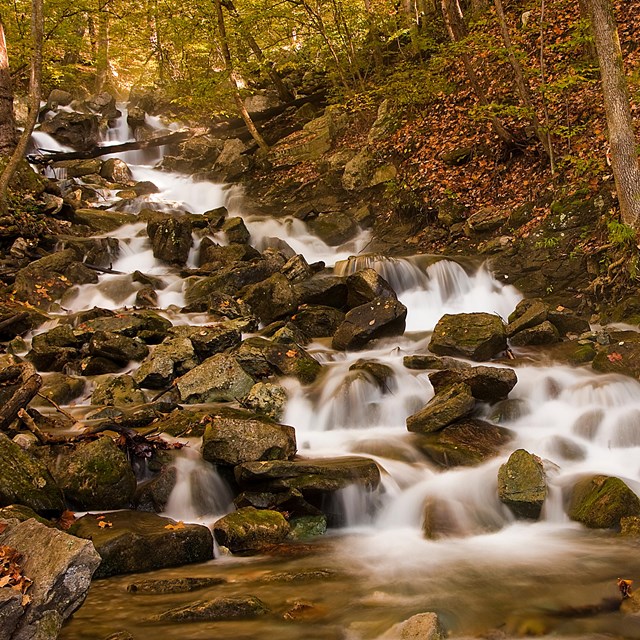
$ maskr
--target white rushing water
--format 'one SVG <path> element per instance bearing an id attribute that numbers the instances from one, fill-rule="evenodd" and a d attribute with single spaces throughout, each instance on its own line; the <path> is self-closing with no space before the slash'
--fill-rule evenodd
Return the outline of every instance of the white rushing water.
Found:
<path id="1" fill-rule="evenodd" d="M 593 473 L 620 477 L 635 491 L 640 493 L 640 384 L 632 379 L 564 366 L 518 366 L 518 382 L 508 401 L 519 410 L 499 423 L 514 433 L 506 454 L 480 465 L 443 471 L 428 461 L 413 445 L 405 421 L 434 395 L 427 373 L 404 368 L 403 356 L 426 352 L 430 332 L 443 314 L 484 311 L 506 319 L 521 298 L 515 288 L 498 283 L 483 266 L 472 270 L 446 259 L 391 258 L 363 253 L 371 238 L 366 230 L 342 247 L 330 247 L 312 235 L 304 223 L 292 218 L 276 220 L 244 213 L 224 186 L 157 169 L 148 164 L 131 166 L 135 179 L 152 181 L 160 190 L 147 200 L 197 214 L 234 201 L 233 215 L 242 215 L 251 234 L 251 243 L 261 251 L 278 238 L 312 263 L 321 260 L 343 276 L 366 267 L 374 268 L 391 283 L 408 310 L 405 336 L 381 340 L 362 352 L 336 353 L 319 341 L 307 349 L 325 365 L 326 374 L 308 388 L 291 379 L 283 382 L 290 396 L 283 422 L 295 426 L 300 454 L 311 456 L 359 454 L 375 458 L 383 473 L 382 486 L 371 496 L 353 487 L 335 496 L 348 530 L 358 531 L 358 537 L 346 537 L 341 549 L 346 561 L 368 573 L 379 575 L 380 584 L 415 581 L 426 588 L 439 584 L 436 576 L 474 564 L 473 574 L 495 571 L 502 576 L 536 566 L 541 581 L 546 571 L 574 570 L 586 555 L 594 553 L 582 527 L 569 521 L 566 514 L 567 493 L 577 478 Z M 125 227 L 110 236 L 119 238 L 120 253 L 112 268 L 127 275 L 102 275 L 98 285 L 84 285 L 62 302 L 65 309 L 118 308 L 135 304 L 136 287 L 129 275 L 136 270 L 161 278 L 165 287 L 159 291 L 159 307 L 184 305 L 183 282 L 174 270 L 154 258 L 142 223 Z M 497 471 L 511 452 L 521 447 L 543 458 L 549 484 L 549 495 L 539 523 L 519 523 L 497 497 Z M 209 466 L 187 455 L 178 462 L 178 482 L 166 511 L 181 520 L 198 521 L 229 509 L 230 498 Z M 426 540 L 422 532 L 424 509 L 430 503 L 446 526 L 440 540 Z M 384 385 L 362 372 L 349 369 L 359 359 L 378 361 L 390 370 Z M 122 121 L 112 137 L 131 136 Z M 478 417 L 490 417 L 491 407 L 482 405 Z"/>

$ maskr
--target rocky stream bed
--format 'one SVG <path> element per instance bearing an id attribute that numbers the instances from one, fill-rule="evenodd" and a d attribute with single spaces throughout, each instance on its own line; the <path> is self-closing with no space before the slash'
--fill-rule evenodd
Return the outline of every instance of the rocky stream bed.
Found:
<path id="1" fill-rule="evenodd" d="M 366 209 L 268 216 L 236 186 L 224 185 L 245 161 L 234 140 L 223 143 L 208 176 L 181 173 L 203 149 L 192 145 L 178 157 L 161 148 L 110 157 L 56 162 L 47 169 L 52 181 L 43 193 L 60 224 L 53 252 L 40 256 L 17 239 L 7 259 L 16 265 L 7 301 L 0 306 L 0 405 L 0 552 L 15 548 L 23 558 L 0 578 L 0 625 L 6 638 L 140 639 L 156 633 L 164 638 L 414 638 L 600 637 L 639 638 L 640 623 L 633 594 L 622 601 L 616 581 L 639 573 L 640 493 L 640 339 L 637 325 L 590 326 L 588 319 L 558 302 L 530 297 L 496 279 L 480 259 L 372 254 Z M 58 149 L 151 136 L 168 126 L 134 105 L 124 114 L 105 96 L 82 107 L 49 100 L 45 121 L 33 138 L 40 147 Z"/>

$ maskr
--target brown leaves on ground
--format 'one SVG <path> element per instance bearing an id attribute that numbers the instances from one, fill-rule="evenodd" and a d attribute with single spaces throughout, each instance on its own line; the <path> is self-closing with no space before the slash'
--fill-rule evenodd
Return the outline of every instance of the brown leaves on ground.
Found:
<path id="1" fill-rule="evenodd" d="M 633 580 L 618 578 L 617 581 L 617 585 L 620 591 L 623 600 L 624 599 L 631 597 Z"/>
<path id="2" fill-rule="evenodd" d="M 23 559 L 22 554 L 14 548 L 4 545 L 0 546 L 0 588 L 6 587 L 23 594 L 22 605 L 25 606 L 32 600 L 26 593 L 32 583 L 30 579 L 24 575 L 21 564 Z"/>

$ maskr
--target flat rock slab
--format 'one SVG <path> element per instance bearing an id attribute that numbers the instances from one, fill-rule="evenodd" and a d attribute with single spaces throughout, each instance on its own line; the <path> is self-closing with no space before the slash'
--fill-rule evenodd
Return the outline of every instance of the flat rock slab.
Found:
<path id="1" fill-rule="evenodd" d="M 91 543 L 56 529 L 48 527 L 34 520 L 19 522 L 15 520 L 4 520 L 7 527 L 0 535 L 0 545 L 16 549 L 23 557 L 22 566 L 23 574 L 33 581 L 29 593 L 31 602 L 17 622 L 14 635 L 5 635 L 5 626 L 0 627 L 0 637 L 5 638 L 13 637 L 17 640 L 41 640 L 57 637 L 63 623 L 84 601 L 94 572 L 100 563 L 100 559 Z M 3 612 L 9 619 L 9 624 L 15 624 L 15 601 L 0 598 L 0 622 L 4 623 Z M 2 593 L 8 589 L 0 589 Z"/>
<path id="2" fill-rule="evenodd" d="M 143 580 L 134 582 L 127 585 L 127 591 L 133 593 L 143 595 L 155 595 L 179 593 L 185 593 L 207 588 L 213 586 L 223 584 L 227 581 L 221 578 L 206 578 L 187 577 L 183 578 L 178 578 L 151 580 Z"/>
<path id="3" fill-rule="evenodd" d="M 364 457 L 347 456 L 343 457 L 318 459 L 302 459 L 291 461 L 276 461 L 250 462 L 239 465 L 235 468 L 235 478 L 242 487 L 251 488 L 258 486 L 266 490 L 291 488 L 298 489 L 304 494 L 316 494 L 336 491 L 353 484 L 359 485 L 371 490 L 375 489 L 380 481 L 380 471 L 374 461 Z"/>
<path id="4" fill-rule="evenodd" d="M 476 403 L 469 385 L 463 382 L 446 387 L 440 391 L 420 410 L 407 418 L 406 423 L 408 431 L 419 433 L 430 433 L 439 431 L 448 425 L 470 414 L 475 407 Z"/>
<path id="5" fill-rule="evenodd" d="M 503 351 L 507 348 L 507 339 L 505 327 L 499 316 L 487 313 L 463 313 L 461 314 L 445 314 L 438 322 L 434 330 L 429 346 L 429 350 L 437 355 L 465 357 L 475 361 L 482 361 L 489 360 Z"/>
<path id="6" fill-rule="evenodd" d="M 195 622 L 254 618 L 266 614 L 269 610 L 263 602 L 254 596 L 244 597 L 222 597 L 204 601 L 199 601 L 183 607 L 174 608 L 150 618 L 149 622 Z"/>
<path id="7" fill-rule="evenodd" d="M 429 379 L 436 393 L 458 383 L 464 382 L 470 387 L 473 397 L 478 400 L 493 403 L 506 398 L 517 382 L 516 372 L 511 369 L 494 367 L 481 366 L 437 371 L 429 375 Z"/>
<path id="8" fill-rule="evenodd" d="M 79 519 L 70 530 L 74 535 L 92 540 L 102 560 L 95 577 L 101 577 L 154 570 L 160 568 L 207 561 L 213 558 L 213 538 L 208 528 L 200 525 L 177 523 L 173 520 L 150 513 L 131 511 L 120 511 L 99 515 L 87 515 Z"/>

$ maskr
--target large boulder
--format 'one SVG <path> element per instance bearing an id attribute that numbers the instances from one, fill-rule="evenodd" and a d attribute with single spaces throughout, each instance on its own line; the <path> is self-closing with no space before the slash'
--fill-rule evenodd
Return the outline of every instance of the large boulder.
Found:
<path id="1" fill-rule="evenodd" d="M 548 319 L 549 309 L 549 305 L 539 299 L 524 299 L 518 303 L 515 309 L 508 317 L 507 334 L 510 337 L 522 330 L 530 328 L 542 323 Z"/>
<path id="2" fill-rule="evenodd" d="M 64 448 L 55 448 L 49 458 L 48 467 L 69 503 L 80 510 L 98 510 L 115 509 L 128 507 L 136 488 L 136 478 L 126 456 L 110 437 L 105 435 L 94 441 L 79 444 L 69 451 Z"/>
<path id="3" fill-rule="evenodd" d="M 94 388 L 91 398 L 92 405 L 110 405 L 117 406 L 125 404 L 141 404 L 145 402 L 145 395 L 131 375 L 126 374 L 119 376 L 106 378 L 97 382 Z"/>
<path id="4" fill-rule="evenodd" d="M 505 399 L 518 381 L 516 374 L 512 369 L 481 366 L 464 368 L 439 370 L 428 375 L 436 394 L 455 384 L 465 383 L 470 387 L 473 397 L 478 400 L 493 403 Z"/>
<path id="5" fill-rule="evenodd" d="M 344 322 L 339 326 L 332 340 L 332 347 L 337 350 L 360 349 L 367 345 L 372 340 L 385 337 L 402 335 L 404 331 L 407 311 L 406 307 L 395 299 L 391 298 L 380 297 L 353 309 L 346 314 Z"/>
<path id="6" fill-rule="evenodd" d="M 96 572 L 96 577 L 101 577 L 154 570 L 156 569 L 210 560 L 213 556 L 213 541 L 211 533 L 207 527 L 191 524 L 185 524 L 150 513 L 133 511 L 118 511 L 101 515 L 97 514 L 86 515 L 76 521 L 70 530 L 75 536 L 92 540 L 101 560 L 100 568 Z"/>
<path id="7" fill-rule="evenodd" d="M 108 359 L 122 367 L 126 366 L 129 362 L 142 360 L 149 354 L 149 350 L 146 344 L 138 338 L 131 338 L 127 336 L 107 332 L 97 331 L 92 335 L 86 348 L 89 355 Z"/>
<path id="8" fill-rule="evenodd" d="M 293 286 L 284 275 L 277 273 L 262 281 L 248 287 L 242 293 L 242 298 L 250 306 L 254 313 L 263 323 L 268 324 L 279 318 L 289 315 L 295 311 L 298 303 Z"/>
<path id="9" fill-rule="evenodd" d="M 347 301 L 348 308 L 353 308 L 371 301 L 378 297 L 389 298 L 397 298 L 396 293 L 388 282 L 372 268 L 366 268 L 349 275 L 346 280 L 348 292 Z"/>
<path id="10" fill-rule="evenodd" d="M 244 406 L 258 414 L 264 415 L 274 420 L 279 420 L 284 413 L 287 400 L 287 394 L 285 389 L 281 386 L 276 384 L 266 382 L 258 382 L 252 388 L 243 403 Z"/>
<path id="11" fill-rule="evenodd" d="M 439 465 L 446 468 L 461 466 L 474 466 L 498 455 L 506 444 L 512 440 L 514 433 L 505 428 L 478 419 L 465 419 L 456 422 L 435 433 L 419 436 L 416 440 L 417 447 L 426 455 Z"/>
<path id="12" fill-rule="evenodd" d="M 393 164 L 389 163 L 381 164 L 369 149 L 364 148 L 346 163 L 342 179 L 342 187 L 348 191 L 357 191 L 385 183 L 395 178 L 397 174 L 397 170 Z"/>
<path id="13" fill-rule="evenodd" d="M 465 357 L 475 361 L 483 361 L 488 360 L 502 352 L 507 348 L 506 332 L 502 321 L 499 316 L 486 313 L 463 313 L 461 314 L 445 314 L 438 322 L 434 330 L 428 349 L 437 355 Z"/>
<path id="14" fill-rule="evenodd" d="M 337 211 L 330 211 L 332 212 L 321 213 L 316 217 L 309 221 L 309 225 L 313 233 L 330 246 L 338 246 L 348 241 L 355 235 L 358 230 L 358 226 L 353 218 L 345 213 Z"/>
<path id="15" fill-rule="evenodd" d="M 133 374 L 133 378 L 140 387 L 154 389 L 164 389 L 179 375 L 184 374 L 198 365 L 198 361 L 192 341 L 186 337 L 170 336 L 157 346 L 149 356 Z"/>
<path id="16" fill-rule="evenodd" d="M 517 518 L 538 519 L 548 492 L 546 477 L 541 459 L 534 455 L 522 449 L 518 449 L 511 455 L 506 463 L 501 466 L 498 475 L 498 495 L 500 499 L 513 513 Z"/>
<path id="17" fill-rule="evenodd" d="M 280 543 L 286 538 L 290 530 L 290 525 L 280 512 L 266 509 L 260 510 L 253 507 L 244 507 L 221 518 L 214 524 L 213 531 L 216 541 L 221 545 L 228 548 L 232 553 L 258 551 L 265 546 Z"/>
<path id="18" fill-rule="evenodd" d="M 370 490 L 376 489 L 380 481 L 380 471 L 373 460 L 363 457 L 346 456 L 335 458 L 303 459 L 250 462 L 238 465 L 234 471 L 236 479 L 241 487 L 252 489 L 256 487 L 266 490 L 298 489 L 306 496 L 333 492 L 355 484 Z"/>
<path id="19" fill-rule="evenodd" d="M 548 345 L 556 343 L 560 341 L 560 336 L 558 331 L 554 325 L 549 321 L 545 321 L 540 324 L 530 328 L 524 329 L 513 335 L 510 339 L 510 344 L 516 347 L 533 346 Z"/>
<path id="20" fill-rule="evenodd" d="M 463 382 L 446 387 L 435 395 L 421 410 L 407 418 L 406 423 L 408 431 L 422 434 L 436 432 L 459 419 L 468 415 L 474 410 L 476 403 L 470 386 Z"/>
<path id="21" fill-rule="evenodd" d="M 347 303 L 348 288 L 344 277 L 319 273 L 310 278 L 300 282 L 295 285 L 295 292 L 300 304 L 313 304 L 329 306 L 339 309 L 343 309 Z"/>
<path id="22" fill-rule="evenodd" d="M 49 134 L 59 142 L 82 151 L 91 149 L 97 145 L 99 140 L 99 132 L 98 119 L 96 115 L 61 111 L 52 118 L 42 123 L 40 130 L 45 133 Z"/>
<path id="23" fill-rule="evenodd" d="M 201 364 L 177 379 L 175 383 L 183 402 L 192 404 L 197 403 L 223 401 L 240 401 L 248 394 L 255 382 L 252 376 L 248 375 L 233 356 L 226 354 L 216 354 L 206 360 Z"/>
<path id="24" fill-rule="evenodd" d="M 6 435 L 0 433 L 0 507 L 17 504 L 28 506 L 38 513 L 44 515 L 57 515 L 64 510 L 63 495 L 50 473 L 44 465 L 9 439 Z"/>
<path id="25" fill-rule="evenodd" d="M 610 344 L 599 349 L 592 361 L 592 368 L 596 371 L 604 373 L 617 373 L 635 378 L 640 380 L 640 335 L 629 332 L 625 332 L 624 337 Z"/>
<path id="26" fill-rule="evenodd" d="M 213 416 L 204 433 L 202 447 L 202 455 L 204 459 L 216 464 L 236 465 L 244 462 L 264 460 L 289 459 L 295 455 L 297 447 L 294 428 L 276 423 L 264 418 L 249 414 L 245 417 L 240 416 L 234 417 Z"/>
<path id="27" fill-rule="evenodd" d="M 8 588 L 0 588 L 0 627 L 2 638 L 20 640 L 49 640 L 57 637 L 65 620 L 84 603 L 93 574 L 101 561 L 91 542 L 78 538 L 30 519 L 19 523 L 15 520 L 2 520 L 3 526 L 0 535 L 0 547 L 16 550 L 22 557 L 21 567 L 24 575 L 32 581 L 28 594 L 31 602 L 23 608 L 21 601 L 23 595 Z M 14 594 L 8 599 L 5 594 Z M 11 614 L 7 615 L 9 606 Z"/>
<path id="28" fill-rule="evenodd" d="M 111 158 L 104 161 L 100 170 L 100 176 L 113 183 L 123 184 L 122 185 L 130 183 L 133 179 L 131 171 L 128 166 L 123 160 L 116 158 Z"/>
<path id="29" fill-rule="evenodd" d="M 307 336 L 311 338 L 331 337 L 345 318 L 345 314 L 341 311 L 332 307 L 317 305 L 302 305 L 291 318 L 292 322 Z"/>
<path id="30" fill-rule="evenodd" d="M 621 519 L 626 516 L 640 516 L 640 499 L 621 479 L 602 475 L 597 475 L 579 480 L 574 486 L 571 495 L 568 514 L 571 519 L 582 523 L 589 528 L 615 528 L 620 526 Z"/>

